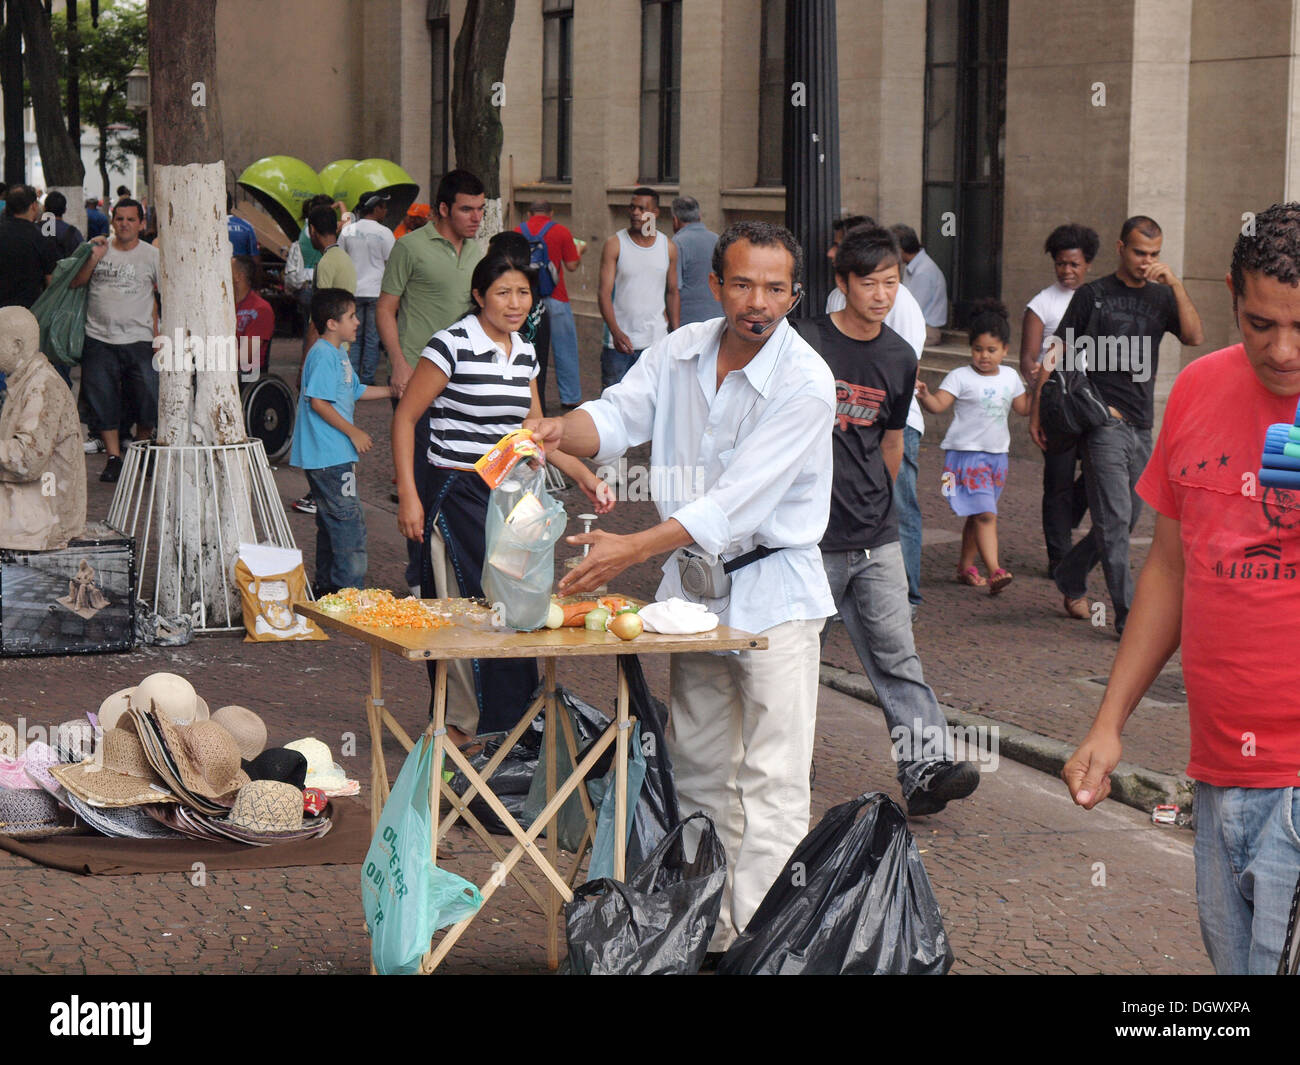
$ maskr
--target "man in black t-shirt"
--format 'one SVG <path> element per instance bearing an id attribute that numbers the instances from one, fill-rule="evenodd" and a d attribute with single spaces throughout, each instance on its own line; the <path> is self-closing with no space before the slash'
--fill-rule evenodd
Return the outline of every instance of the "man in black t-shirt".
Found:
<path id="1" fill-rule="evenodd" d="M 833 479 L 830 518 L 820 547 L 823 562 L 839 614 L 883 708 L 898 759 L 898 776 L 912 816 L 937 812 L 949 801 L 969 795 L 979 784 L 979 771 L 971 762 L 953 763 L 946 719 L 925 680 L 913 638 L 907 580 L 894 506 L 893 486 L 903 455 L 903 432 L 914 387 L 918 362 L 910 345 L 883 323 L 899 290 L 901 257 L 894 237 L 886 230 L 872 227 L 853 230 L 841 242 L 835 264 L 837 284 L 846 297 L 845 309 L 798 325 L 799 332 L 822 356 L 836 377 L 837 405 L 833 437 Z"/>
<path id="2" fill-rule="evenodd" d="M 1135 486 L 1151 454 L 1155 385 L 1160 343 L 1165 333 L 1174 333 L 1184 344 L 1197 345 L 1205 340 L 1200 319 L 1181 281 L 1158 258 L 1163 243 L 1160 227 L 1147 216 L 1136 216 L 1124 222 L 1118 244 L 1119 268 L 1114 274 L 1078 288 L 1057 329 L 1066 359 L 1084 366 L 1100 397 L 1110 407 L 1111 421 L 1082 435 L 1081 452 L 1093 529 L 1060 560 L 1053 575 L 1069 615 L 1083 620 L 1091 617 L 1086 594 L 1088 573 L 1101 561 L 1115 614 L 1116 633 L 1122 633 L 1135 591 L 1129 560 L 1130 534 L 1142 512 Z"/>
<path id="3" fill-rule="evenodd" d="M 0 306 L 21 306 L 29 309 L 44 290 L 58 258 L 55 248 L 41 233 L 35 219 L 40 215 L 40 205 L 34 189 L 25 185 L 14 185 L 9 191 L 3 216 L 0 220 Z"/>

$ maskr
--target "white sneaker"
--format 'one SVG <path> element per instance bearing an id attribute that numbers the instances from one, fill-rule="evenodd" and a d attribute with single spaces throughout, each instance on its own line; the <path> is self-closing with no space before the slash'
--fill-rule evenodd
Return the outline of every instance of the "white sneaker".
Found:
<path id="1" fill-rule="evenodd" d="M 105 444 L 101 437 L 88 437 L 83 443 L 83 451 L 87 454 L 93 454 L 105 452 Z"/>

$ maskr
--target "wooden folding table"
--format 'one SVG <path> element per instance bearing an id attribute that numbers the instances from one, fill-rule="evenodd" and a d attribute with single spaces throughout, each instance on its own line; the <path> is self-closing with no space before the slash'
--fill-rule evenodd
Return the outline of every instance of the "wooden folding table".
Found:
<path id="1" fill-rule="evenodd" d="M 410 752 L 415 743 L 386 706 L 382 688 L 382 657 L 385 650 L 409 661 L 435 660 L 434 714 L 426 732 L 432 733 L 434 774 L 430 797 L 431 819 L 439 826 L 431 845 L 436 865 L 438 842 L 461 817 L 498 858 L 491 876 L 480 888 L 485 903 L 510 875 L 542 909 L 547 919 L 547 955 L 550 968 L 559 966 L 559 903 L 570 901 L 586 848 L 594 839 L 596 816 L 582 781 L 612 743 L 616 753 L 615 825 L 627 824 L 627 765 L 631 723 L 628 688 L 621 655 L 631 655 L 767 649 L 767 639 L 724 627 L 702 634 L 683 635 L 645 634 L 626 642 L 609 633 L 573 628 L 527 632 L 455 625 L 429 630 L 361 626 L 349 621 L 353 611 L 324 611 L 313 603 L 299 603 L 294 609 L 327 629 L 356 638 L 370 646 L 370 690 L 365 705 L 371 740 L 373 832 L 390 791 L 383 746 L 385 728 Z M 447 662 L 456 659 L 540 658 L 543 664 L 543 688 L 489 762 L 478 771 L 445 735 Z M 492 791 L 487 781 L 544 706 L 549 725 L 558 720 L 574 769 L 566 781 L 557 782 L 556 729 L 547 727 L 543 747 L 547 803 L 529 829 L 521 826 Z M 617 666 L 616 717 L 581 759 L 569 715 L 558 711 L 555 678 L 556 658 L 614 655 Z M 567 875 L 559 871 L 558 830 L 547 831 L 545 855 L 535 842 L 576 790 L 587 818 L 587 828 Z M 422 958 L 421 973 L 433 972 L 477 914 L 449 928 Z M 516 841 L 508 853 L 467 806 L 479 794 Z M 436 770 L 444 765 L 444 756 L 470 783 L 463 795 L 457 795 Z M 548 880 L 544 894 L 515 868 L 526 854 Z M 626 832 L 615 832 L 615 877 L 626 877 Z M 440 821 L 444 797 L 450 809 Z"/>

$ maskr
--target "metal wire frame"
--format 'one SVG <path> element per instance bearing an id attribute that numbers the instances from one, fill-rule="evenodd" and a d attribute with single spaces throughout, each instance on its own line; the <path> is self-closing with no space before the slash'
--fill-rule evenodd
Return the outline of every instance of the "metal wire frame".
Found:
<path id="1" fill-rule="evenodd" d="M 163 446 L 137 441 L 127 445 L 122 472 L 106 519 L 111 527 L 137 540 L 139 555 L 136 596 L 143 598 L 151 552 L 154 556 L 152 609 L 169 617 L 191 613 L 190 603 L 201 604 L 193 625 L 196 632 L 226 632 L 243 630 L 239 593 L 233 582 L 233 568 L 240 540 L 290 548 L 296 546 L 261 440 L 255 438 L 239 444 Z M 209 590 L 205 565 L 200 564 L 187 573 L 185 560 L 204 557 L 213 545 L 205 541 L 209 528 L 215 529 L 216 547 L 225 580 L 222 617 L 208 618 Z M 168 563 L 176 568 L 175 602 L 163 603 L 162 575 Z M 236 543 L 226 544 L 227 521 L 234 519 Z M 168 528 L 174 530 L 170 545 L 166 543 Z M 194 514 L 186 515 L 187 503 L 192 505 Z"/>

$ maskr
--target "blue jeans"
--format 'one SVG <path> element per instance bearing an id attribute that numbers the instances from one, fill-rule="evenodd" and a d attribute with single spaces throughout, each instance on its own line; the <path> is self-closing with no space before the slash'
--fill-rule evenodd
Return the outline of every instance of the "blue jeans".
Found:
<path id="1" fill-rule="evenodd" d="M 314 591 L 318 596 L 345 587 L 364 587 L 368 563 L 366 548 L 366 531 L 363 512 L 359 500 L 354 462 L 304 471 L 317 506 L 316 521 L 317 534 Z"/>
<path id="2" fill-rule="evenodd" d="M 601 354 L 601 370 L 602 390 L 620 382 L 634 364 L 641 354 L 641 350 L 635 351 L 630 355 L 623 353 L 612 347 L 602 347 Z"/>
<path id="3" fill-rule="evenodd" d="M 1099 560 L 1102 564 L 1115 616 L 1116 631 L 1122 632 L 1136 587 L 1129 560 L 1130 535 L 1141 515 L 1142 501 L 1135 488 L 1152 451 L 1152 433 L 1115 418 L 1111 422 L 1088 431 L 1083 437 L 1080 446 L 1092 528 L 1059 562 L 1055 571 L 1055 582 L 1061 593 L 1072 600 L 1086 596 L 1088 574 Z"/>
<path id="4" fill-rule="evenodd" d="M 1300 789 L 1219 787 L 1197 781 L 1194 807 L 1196 820 L 1195 859 L 1198 911 L 1203 940 L 1217 974 L 1275 974 L 1283 950 L 1288 914 L 1300 871 Z"/>
<path id="5" fill-rule="evenodd" d="M 922 520 L 917 493 L 918 463 L 921 432 L 906 426 L 903 431 L 904 452 L 894 487 L 893 497 L 898 519 L 899 537 L 907 578 L 909 602 L 913 605 L 921 604 L 920 575 L 922 536 Z"/>
<path id="6" fill-rule="evenodd" d="M 547 296 L 546 302 L 551 329 L 551 341 L 556 381 L 561 403 L 571 406 L 579 404 L 582 399 L 580 382 L 578 340 L 575 321 L 570 303 Z"/>
<path id="7" fill-rule="evenodd" d="M 355 299 L 356 313 L 359 323 L 356 341 L 349 346 L 348 353 L 353 369 L 363 384 L 374 385 L 381 354 L 380 340 L 375 312 L 377 298 L 363 298 L 359 297 Z"/>
<path id="8" fill-rule="evenodd" d="M 906 797 L 916 789 L 922 771 L 931 758 L 911 759 L 902 755 L 916 752 L 927 738 L 939 738 L 945 759 L 952 757 L 946 719 L 931 688 L 926 684 L 913 636 L 901 545 L 895 542 L 865 551 L 837 552 L 822 551 L 822 560 L 837 610 L 880 702 L 899 756 L 897 776 Z M 829 625 L 822 629 L 823 645 L 828 635 Z"/>

